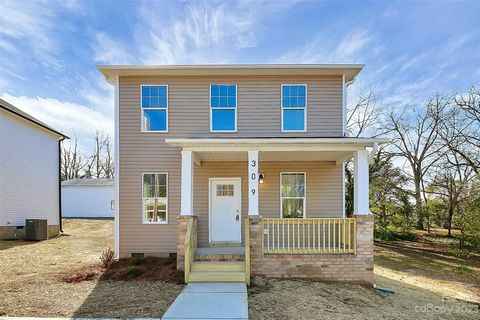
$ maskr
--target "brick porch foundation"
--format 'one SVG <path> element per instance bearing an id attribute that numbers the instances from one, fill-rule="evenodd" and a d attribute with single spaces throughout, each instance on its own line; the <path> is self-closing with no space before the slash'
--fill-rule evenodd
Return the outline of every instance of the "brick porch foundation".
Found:
<path id="1" fill-rule="evenodd" d="M 261 217 L 254 216 L 250 216 L 248 220 L 249 221 L 251 245 L 251 272 L 252 276 L 259 275 L 271 277 L 292 278 L 315 278 L 327 281 L 331 281 L 355 283 L 359 283 L 372 286 L 374 278 L 373 265 L 373 227 L 374 220 L 373 215 L 356 215 L 357 222 L 357 247 L 356 254 L 262 254 L 262 245 L 263 232 L 262 228 Z"/>

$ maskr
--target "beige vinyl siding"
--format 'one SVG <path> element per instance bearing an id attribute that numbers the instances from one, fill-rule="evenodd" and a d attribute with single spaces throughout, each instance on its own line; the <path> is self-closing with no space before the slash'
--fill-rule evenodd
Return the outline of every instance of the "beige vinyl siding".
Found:
<path id="1" fill-rule="evenodd" d="M 181 161 L 180 148 L 174 148 L 165 144 L 164 138 L 237 137 L 336 137 L 342 136 L 342 77 L 293 78 L 283 79 L 267 77 L 247 78 L 243 77 L 231 78 L 129 77 L 121 77 L 119 93 L 119 141 L 120 145 L 119 170 L 119 209 L 120 255 L 127 255 L 133 252 L 142 252 L 148 254 L 176 252 L 176 217 L 180 211 L 180 172 Z M 238 133 L 210 133 L 210 117 L 209 92 L 210 84 L 217 83 L 237 83 L 238 101 Z M 169 177 L 168 194 L 168 225 L 151 225 L 142 223 L 142 189 L 141 184 L 143 172 L 168 172 Z M 141 133 L 140 84 L 158 84 L 169 85 L 169 100 L 168 105 L 169 133 Z M 281 109 L 280 104 L 282 83 L 306 83 L 308 87 L 308 131 L 300 133 L 281 133 Z M 338 186 L 327 183 L 329 192 L 339 192 L 334 196 L 318 196 L 318 200 L 310 199 L 309 194 L 312 190 L 307 185 L 307 215 L 310 208 L 313 214 L 327 214 L 336 207 L 341 214 L 341 170 L 334 165 L 331 172 L 339 181 Z M 279 191 L 267 188 L 265 199 L 260 193 L 260 212 L 271 214 L 279 211 Z M 199 199 L 199 190 L 195 189 L 194 210 L 199 209 L 199 214 L 208 215 L 208 178 L 205 197 Z M 242 177 L 242 189 L 246 187 L 247 165 L 237 167 L 241 176 L 235 172 L 231 161 L 223 170 L 224 174 Z M 247 208 L 246 189 L 242 192 L 242 210 L 244 214 Z M 200 229 L 200 244 L 204 245 L 209 234 Z M 271 173 L 265 168 L 266 180 L 273 178 Z M 195 167 L 197 175 L 202 175 L 202 167 Z M 221 176 L 220 171 L 216 171 L 213 176 Z M 312 206 L 316 203 L 320 206 L 316 209 Z M 310 182 L 307 172 L 307 184 Z M 280 175 L 275 174 L 278 181 Z"/>

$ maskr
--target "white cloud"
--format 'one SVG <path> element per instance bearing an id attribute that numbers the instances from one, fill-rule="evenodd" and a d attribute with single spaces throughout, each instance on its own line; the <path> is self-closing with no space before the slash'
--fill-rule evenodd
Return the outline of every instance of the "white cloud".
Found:
<path id="1" fill-rule="evenodd" d="M 100 32 L 96 34 L 96 43 L 93 48 L 94 50 L 94 60 L 99 62 L 111 64 L 131 64 L 135 63 L 135 59 L 129 54 L 130 50 L 128 50 L 126 46 L 122 46 L 121 44 L 117 42 L 105 32 Z"/>
<path id="2" fill-rule="evenodd" d="M 82 105 L 50 98 L 38 97 L 15 96 L 5 93 L 1 97 L 1 98 L 57 130 L 73 138 L 75 135 L 78 139 L 80 148 L 84 151 L 90 151 L 90 148 L 93 144 L 93 138 L 96 130 L 102 131 L 113 137 L 114 129 L 114 122 L 112 118 L 108 117 L 97 111 Z"/>
<path id="3" fill-rule="evenodd" d="M 368 30 L 358 29 L 349 32 L 339 39 L 333 36 L 328 32 L 323 32 L 318 34 L 310 41 L 300 48 L 296 48 L 287 52 L 276 60 L 280 63 L 352 63 L 357 62 L 362 63 L 363 53 L 368 49 L 369 53 L 378 53 L 382 50 L 380 46 L 372 46 L 373 36 Z"/>
<path id="4" fill-rule="evenodd" d="M 141 3 L 138 10 L 138 23 L 135 28 L 134 43 L 123 44 L 103 33 L 97 34 L 97 42 L 94 48 L 96 62 L 111 64 L 116 63 L 173 64 L 189 64 L 238 62 L 239 54 L 242 50 L 256 46 L 263 35 L 262 23 L 264 19 L 292 6 L 294 2 L 287 1 L 277 2 L 230 2 L 224 3 L 199 1 L 187 3 L 171 4 L 167 9 L 163 2 L 157 2 Z"/>

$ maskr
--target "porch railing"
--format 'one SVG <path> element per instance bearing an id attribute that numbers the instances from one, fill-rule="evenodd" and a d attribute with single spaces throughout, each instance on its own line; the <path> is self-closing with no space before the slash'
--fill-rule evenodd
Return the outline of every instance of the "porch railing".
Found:
<path id="1" fill-rule="evenodd" d="M 184 248 L 185 252 L 184 271 L 185 283 L 188 283 L 189 279 L 189 275 L 191 271 L 191 266 L 193 262 L 194 258 L 195 250 L 195 238 L 194 240 L 195 233 L 193 229 L 194 229 L 194 220 L 190 219 L 187 224 L 187 228 L 185 236 Z"/>
<path id="2" fill-rule="evenodd" d="M 264 253 L 283 254 L 335 254 L 356 253 L 356 219 L 352 218 L 310 218 L 306 219 L 288 218 L 263 218 L 263 247 Z"/>

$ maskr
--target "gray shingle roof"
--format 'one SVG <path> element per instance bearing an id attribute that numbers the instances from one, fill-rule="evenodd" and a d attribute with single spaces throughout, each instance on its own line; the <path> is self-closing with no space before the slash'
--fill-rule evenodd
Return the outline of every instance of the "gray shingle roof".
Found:
<path id="1" fill-rule="evenodd" d="M 63 181 L 62 181 L 61 185 L 64 186 L 100 186 L 98 187 L 107 186 L 114 186 L 115 184 L 114 179 L 104 178 L 99 178 L 95 179 L 91 178 L 85 178 L 81 179 L 74 179 Z"/>

